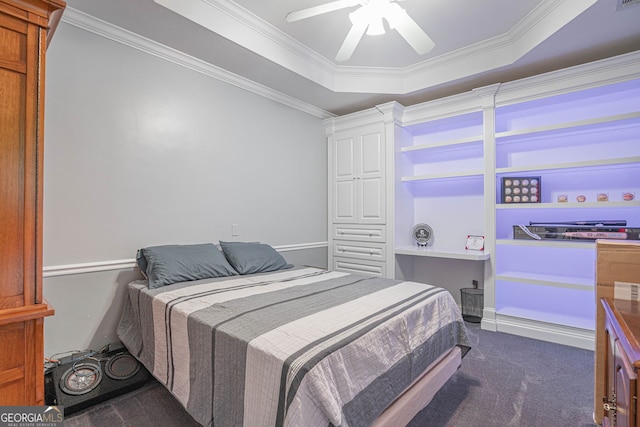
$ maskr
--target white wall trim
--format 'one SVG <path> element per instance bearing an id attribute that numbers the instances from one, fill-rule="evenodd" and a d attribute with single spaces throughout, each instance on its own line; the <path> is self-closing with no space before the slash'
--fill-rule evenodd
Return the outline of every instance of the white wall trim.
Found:
<path id="1" fill-rule="evenodd" d="M 43 278 L 71 275 L 87 273 L 92 273 L 115 270 L 124 270 L 134 268 L 137 266 L 135 259 L 102 261 L 74 264 L 47 266 L 43 267 Z M 328 242 L 315 242 L 311 243 L 273 246 L 279 252 L 287 252 L 323 248 L 328 248 Z"/>
<path id="2" fill-rule="evenodd" d="M 324 242 L 319 242 L 300 244 L 285 245 L 275 246 L 273 247 L 279 252 L 288 252 L 293 251 L 313 249 L 320 248 L 328 248 L 328 242 L 326 241 Z"/>
<path id="3" fill-rule="evenodd" d="M 86 273 L 92 273 L 104 271 L 129 269 L 135 267 L 136 263 L 135 259 L 126 259 L 124 260 L 119 260 L 103 261 L 75 264 L 47 266 L 43 268 L 43 278 Z"/>
<path id="4" fill-rule="evenodd" d="M 594 350 L 595 346 L 595 332 L 591 330 L 587 330 L 561 325 L 497 314 L 495 322 L 497 332 L 503 332 L 525 337 L 566 345 L 590 350 Z"/>
<path id="5" fill-rule="evenodd" d="M 206 62 L 119 27 L 67 6 L 62 18 L 62 22 L 121 44 L 141 51 L 184 67 L 280 103 L 319 118 L 324 119 L 336 116 L 331 113 L 295 98 L 230 72 Z"/>

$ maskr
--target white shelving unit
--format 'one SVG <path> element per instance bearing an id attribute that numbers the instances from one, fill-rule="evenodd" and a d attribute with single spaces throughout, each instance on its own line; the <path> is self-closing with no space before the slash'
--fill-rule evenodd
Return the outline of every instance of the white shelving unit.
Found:
<path id="1" fill-rule="evenodd" d="M 395 172 L 396 177 L 395 206 L 395 237 L 396 277 L 424 282 L 445 287 L 460 304 L 460 289 L 471 287 L 473 280 L 477 280 L 481 288 L 485 279 L 485 265 L 492 255 L 487 251 L 465 250 L 467 235 L 484 235 L 485 207 L 484 183 L 485 171 L 484 157 L 483 114 L 476 94 L 464 94 L 448 99 L 446 105 L 431 102 L 426 109 L 422 106 L 406 108 L 403 117 L 413 116 L 413 123 L 405 121 L 395 136 L 396 153 Z M 434 231 L 433 239 L 427 247 L 418 247 L 410 234 L 416 223 L 427 223 Z"/>
<path id="2" fill-rule="evenodd" d="M 400 146 L 398 155 L 402 160 L 402 166 L 395 172 L 408 197 L 404 199 L 396 197 L 396 216 L 409 215 L 409 224 L 428 223 L 434 231 L 433 241 L 426 250 L 417 248 L 407 228 L 396 236 L 396 253 L 404 255 L 447 257 L 454 259 L 482 259 L 476 255 L 471 256 L 464 250 L 467 234 L 483 235 L 484 205 L 483 182 L 484 178 L 483 117 L 475 96 L 460 97 L 459 102 L 463 105 L 471 101 L 475 104 L 475 110 L 458 115 L 454 108 L 450 115 L 441 109 L 437 109 L 437 117 L 430 116 L 429 111 L 425 112 L 418 123 L 403 127 L 403 138 L 395 143 Z M 452 220 L 465 225 L 461 227 L 452 226 Z"/>
<path id="3" fill-rule="evenodd" d="M 595 251 L 593 242 L 569 240 L 513 241 L 513 226 L 531 222 L 553 222 L 595 220 L 626 220 L 629 226 L 640 226 L 640 202 L 623 200 L 624 193 L 640 196 L 640 80 L 633 80 L 501 106 L 497 100 L 496 114 L 496 197 L 495 312 L 497 327 L 503 319 L 522 334 L 538 337 L 542 330 L 546 339 L 592 349 L 595 329 Z M 541 203 L 501 204 L 502 178 L 513 178 L 519 176 L 541 176 Z M 559 196 L 565 196 L 570 202 L 559 202 Z M 587 198 L 585 203 L 576 201 L 578 196 Z M 608 201 L 596 201 L 604 195 Z M 566 328 L 574 328 L 569 337 Z"/>
<path id="4" fill-rule="evenodd" d="M 588 220 L 626 220 L 629 227 L 640 227 L 640 50 L 633 53 L 516 81 L 479 88 L 469 92 L 409 107 L 392 102 L 356 115 L 383 125 L 385 150 L 385 205 L 384 238 L 379 239 L 384 251 L 387 276 L 428 282 L 445 287 L 455 296 L 459 288 L 469 286 L 472 278 L 481 278 L 484 291 L 484 308 L 482 327 L 585 348 L 593 348 L 595 320 L 595 244 L 590 241 L 560 240 L 514 240 L 512 227 L 533 221 L 551 223 Z M 501 203 L 501 178 L 538 175 L 541 179 L 540 203 Z M 417 248 L 410 232 L 416 223 L 426 223 L 434 230 L 434 237 L 428 248 Z M 464 250 L 467 235 L 485 236 L 485 250 L 481 252 Z M 336 240 L 346 240 L 336 227 Z M 567 202 L 559 202 L 559 196 L 566 196 Z"/>

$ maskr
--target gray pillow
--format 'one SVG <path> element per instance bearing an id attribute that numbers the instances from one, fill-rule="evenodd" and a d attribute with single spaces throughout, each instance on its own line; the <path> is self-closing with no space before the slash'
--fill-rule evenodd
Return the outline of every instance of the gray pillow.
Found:
<path id="1" fill-rule="evenodd" d="M 287 263 L 283 257 L 273 248 L 267 244 L 244 242 L 227 242 L 219 241 L 220 245 L 225 256 L 229 262 L 240 275 L 254 273 L 274 271 L 291 268 L 294 266 Z"/>
<path id="2" fill-rule="evenodd" d="M 140 268 L 148 280 L 148 287 L 151 289 L 175 283 L 209 278 L 224 277 L 238 274 L 228 262 L 225 257 L 215 245 L 211 243 L 206 244 L 184 245 L 168 245 L 143 248 L 139 250 L 136 258 Z"/>

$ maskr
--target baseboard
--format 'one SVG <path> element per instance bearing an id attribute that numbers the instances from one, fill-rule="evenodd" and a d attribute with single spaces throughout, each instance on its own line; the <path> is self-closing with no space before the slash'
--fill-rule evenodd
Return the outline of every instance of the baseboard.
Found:
<path id="1" fill-rule="evenodd" d="M 496 314 L 495 321 L 495 330 L 499 332 L 503 332 L 535 339 L 576 347 L 591 350 L 595 350 L 595 331 L 559 325 L 526 319 Z M 485 323 L 483 319 L 483 329 L 485 329 Z"/>

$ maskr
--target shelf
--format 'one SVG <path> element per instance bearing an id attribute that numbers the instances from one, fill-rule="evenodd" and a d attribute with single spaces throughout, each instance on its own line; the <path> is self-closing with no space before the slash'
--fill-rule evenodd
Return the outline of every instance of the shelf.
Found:
<path id="1" fill-rule="evenodd" d="M 640 119 L 640 112 L 631 112 L 633 113 L 628 113 L 609 116 L 592 119 L 588 119 L 564 123 L 518 130 L 499 132 L 495 134 L 496 140 L 528 135 L 541 134 L 548 132 L 556 132 L 562 130 L 576 131 L 591 127 L 599 127 L 605 124 L 616 124 L 623 121 Z"/>
<path id="2" fill-rule="evenodd" d="M 640 201 L 623 201 L 619 202 L 586 202 L 580 203 L 576 202 L 564 203 L 519 203 L 521 204 L 514 203 L 510 204 L 500 203 L 496 204 L 496 210 L 526 209 L 566 209 L 605 208 L 603 209 L 613 208 L 640 207 Z"/>
<path id="3" fill-rule="evenodd" d="M 496 280 L 524 283 L 561 288 L 565 288 L 589 291 L 594 291 L 594 278 L 589 278 L 573 277 L 545 274 L 508 271 L 496 275 Z"/>
<path id="4" fill-rule="evenodd" d="M 497 315 L 528 319 L 548 323 L 578 328 L 590 331 L 595 330 L 595 321 L 591 318 L 585 318 L 555 313 L 543 312 L 529 309 L 508 306 L 495 311 Z"/>
<path id="5" fill-rule="evenodd" d="M 401 182 L 427 181 L 431 180 L 452 179 L 460 178 L 477 177 L 484 177 L 483 171 L 469 171 L 471 172 L 455 173 L 450 173 L 434 174 L 414 176 L 405 176 L 401 178 Z"/>
<path id="6" fill-rule="evenodd" d="M 490 254 L 483 251 L 445 249 L 435 249 L 432 247 L 421 247 L 403 247 L 395 249 L 395 254 L 400 255 L 419 256 L 426 257 L 443 258 L 467 260 L 483 261 L 490 259 Z"/>
<path id="7" fill-rule="evenodd" d="M 548 170 L 573 169 L 578 168 L 607 166 L 622 165 L 636 163 L 640 163 L 640 156 L 615 158 L 599 160 L 575 162 L 570 162 L 541 165 L 535 165 L 515 167 L 496 168 L 496 174 L 528 172 L 532 172 Z"/>
<path id="8" fill-rule="evenodd" d="M 470 137 L 444 141 L 434 143 L 422 144 L 411 146 L 406 146 L 401 148 L 401 152 L 405 152 L 406 153 L 418 151 L 427 150 L 440 147 L 445 147 L 458 145 L 462 144 L 483 142 L 482 136 L 474 136 Z"/>
<path id="9" fill-rule="evenodd" d="M 574 248 L 595 250 L 595 242 L 591 241 L 584 242 L 565 240 L 536 240 L 514 239 L 496 239 L 496 245 L 526 246 L 554 247 L 561 248 Z"/>

